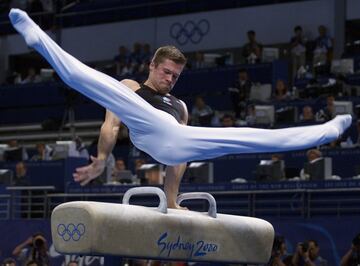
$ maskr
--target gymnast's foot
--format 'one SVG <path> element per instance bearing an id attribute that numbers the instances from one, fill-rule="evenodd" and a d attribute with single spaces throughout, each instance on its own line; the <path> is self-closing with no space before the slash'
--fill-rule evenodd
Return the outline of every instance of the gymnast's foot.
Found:
<path id="1" fill-rule="evenodd" d="M 333 119 L 331 121 L 327 122 L 327 124 L 332 125 L 338 130 L 339 134 L 339 136 L 343 134 L 346 129 L 351 126 L 352 120 L 352 116 L 348 114 L 344 114 L 346 115 L 338 115 Z"/>
<path id="2" fill-rule="evenodd" d="M 11 9 L 9 16 L 11 22 L 14 27 L 24 38 L 28 46 L 33 47 L 34 47 L 35 44 L 39 42 L 39 40 L 38 33 L 40 29 L 36 24 L 27 14 L 27 13 L 19 9 Z"/>
<path id="3" fill-rule="evenodd" d="M 173 204 L 169 204 L 168 202 L 168 208 L 172 209 L 187 210 L 189 209 L 185 207 L 183 207 L 175 203 Z"/>

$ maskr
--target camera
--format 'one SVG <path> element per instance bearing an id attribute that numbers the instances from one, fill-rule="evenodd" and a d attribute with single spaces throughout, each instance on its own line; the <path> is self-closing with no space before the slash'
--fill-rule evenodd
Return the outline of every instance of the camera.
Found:
<path id="1" fill-rule="evenodd" d="M 353 246 L 359 248 L 360 248 L 360 233 L 356 235 L 352 241 Z"/>
<path id="2" fill-rule="evenodd" d="M 34 248 L 40 249 L 44 247 L 45 245 L 45 241 L 46 241 L 43 236 L 42 236 L 38 234 L 39 235 L 34 235 L 33 238 L 33 244 Z"/>
<path id="3" fill-rule="evenodd" d="M 284 242 L 285 244 L 285 240 L 283 236 L 275 236 L 273 244 L 272 252 L 274 256 L 278 256 L 281 255 L 281 247 Z"/>
<path id="4" fill-rule="evenodd" d="M 308 250 L 309 245 L 308 244 L 307 242 L 300 242 L 299 244 L 301 247 L 303 253 L 307 252 Z"/>

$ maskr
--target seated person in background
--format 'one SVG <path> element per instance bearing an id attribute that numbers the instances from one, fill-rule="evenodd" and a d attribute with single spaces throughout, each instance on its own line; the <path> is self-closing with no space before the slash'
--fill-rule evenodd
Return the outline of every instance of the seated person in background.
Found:
<path id="1" fill-rule="evenodd" d="M 341 261 L 340 266 L 356 266 L 360 265 L 360 233 L 356 235 L 352 241 L 352 244 L 350 248 L 342 258 Z"/>
<path id="2" fill-rule="evenodd" d="M 230 114 L 224 114 L 224 115 L 221 119 L 221 127 L 234 127 L 236 126 L 235 122 L 235 118 Z"/>
<path id="3" fill-rule="evenodd" d="M 126 170 L 126 165 L 123 159 L 121 158 L 117 158 L 119 159 L 116 159 L 114 167 L 112 170 L 112 177 L 111 182 L 117 182 L 117 178 L 120 172 Z"/>
<path id="4" fill-rule="evenodd" d="M 15 259 L 11 258 L 7 258 L 3 260 L 1 264 L 3 266 L 15 266 L 17 265 Z"/>
<path id="5" fill-rule="evenodd" d="M 33 161 L 46 161 L 51 160 L 51 148 L 46 145 L 43 143 L 37 143 L 36 146 L 37 150 L 37 154 L 34 154 L 31 158 L 30 160 Z"/>
<path id="6" fill-rule="evenodd" d="M 262 44 L 258 43 L 256 39 L 256 32 L 252 30 L 251 30 L 247 32 L 248 42 L 243 46 L 242 53 L 243 56 L 246 60 L 246 62 L 251 64 L 255 63 L 259 63 L 261 59 L 262 53 Z"/>
<path id="7" fill-rule="evenodd" d="M 195 54 L 194 59 L 190 64 L 191 69 L 198 69 L 205 68 L 204 55 L 205 54 L 199 51 L 198 50 Z"/>
<path id="8" fill-rule="evenodd" d="M 133 44 L 133 49 L 130 55 L 130 63 L 133 70 L 133 73 L 138 73 L 140 69 L 140 67 L 142 63 L 143 57 L 143 53 L 142 48 L 143 50 L 142 44 L 138 42 L 137 42 Z"/>
<path id="9" fill-rule="evenodd" d="M 356 147 L 360 147 L 360 120 L 358 120 L 357 123 L 357 138 L 355 144 Z"/>
<path id="10" fill-rule="evenodd" d="M 37 265 L 46 266 L 50 265 L 47 241 L 41 233 L 37 233 L 31 236 L 23 242 L 16 246 L 12 253 L 23 266 L 30 261 L 33 261 Z"/>
<path id="11" fill-rule="evenodd" d="M 335 98 L 333 95 L 329 95 L 326 99 L 326 107 L 320 110 L 316 113 L 316 121 L 321 121 L 321 122 L 330 120 L 336 116 L 334 104 Z"/>
<path id="12" fill-rule="evenodd" d="M 246 125 L 251 126 L 255 125 L 256 123 L 256 116 L 255 105 L 248 105 L 247 108 L 247 113 L 245 118 L 246 124 Z"/>
<path id="13" fill-rule="evenodd" d="M 322 158 L 322 154 L 320 150 L 316 149 L 311 149 L 306 152 L 307 160 L 310 163 L 314 162 Z M 304 180 L 308 180 L 309 179 L 309 175 L 305 173 L 304 167 L 300 172 L 300 178 Z"/>
<path id="14" fill-rule="evenodd" d="M 314 240 L 310 240 L 304 243 L 299 243 L 297 246 L 295 254 L 293 256 L 292 261 L 292 265 L 297 266 L 326 266 L 328 265 L 326 260 L 322 258 L 319 254 L 320 249 L 318 243 Z"/>
<path id="15" fill-rule="evenodd" d="M 142 49 L 143 47 L 141 62 L 141 64 L 139 68 L 139 73 L 148 73 L 149 71 L 149 65 L 151 61 L 152 55 L 154 53 L 152 53 L 150 44 L 146 43 L 144 43 Z"/>
<path id="16" fill-rule="evenodd" d="M 66 265 L 69 266 L 78 266 L 78 262 L 73 260 L 71 261 Z"/>
<path id="17" fill-rule="evenodd" d="M 310 106 L 304 106 L 302 110 L 302 113 L 300 114 L 299 121 L 302 122 L 314 122 L 315 120 L 315 118 L 312 107 Z"/>
<path id="18" fill-rule="evenodd" d="M 206 104 L 204 100 L 201 96 L 197 96 L 195 100 L 195 103 L 192 109 L 191 115 L 192 125 L 197 126 L 209 126 L 211 125 L 211 121 L 214 114 L 214 113 L 211 107 L 207 105 Z"/>
<path id="19" fill-rule="evenodd" d="M 41 265 L 37 263 L 37 262 L 33 260 L 29 260 L 28 262 L 27 260 L 26 266 L 42 266 L 42 263 Z"/>
<path id="20" fill-rule="evenodd" d="M 25 147 L 23 147 L 19 145 L 17 140 L 11 140 L 7 142 L 8 147 L 5 151 L 4 158 L 6 161 L 15 161 L 28 160 L 29 157 Z M 20 149 L 21 149 L 20 154 L 15 153 L 11 153 L 10 155 L 10 152 L 17 150 Z M 9 152 L 8 154 L 7 152 L 8 150 Z M 17 158 L 18 157 L 20 158 Z"/>
<path id="21" fill-rule="evenodd" d="M 36 72 L 35 68 L 31 67 L 28 70 L 27 76 L 25 78 L 22 82 L 23 84 L 32 83 L 36 83 L 41 82 L 41 78 Z"/>
<path id="22" fill-rule="evenodd" d="M 116 73 L 117 75 L 121 75 L 125 74 L 123 72 L 124 68 L 128 66 L 130 62 L 130 55 L 126 47 L 122 45 L 122 46 L 119 47 L 118 53 L 114 58 L 114 59 L 116 66 Z"/>
<path id="23" fill-rule="evenodd" d="M 279 101 L 287 100 L 290 98 L 290 94 L 288 90 L 288 88 L 284 81 L 285 80 L 278 79 L 276 83 L 275 92 L 274 90 L 274 95 L 273 99 Z"/>
<path id="24" fill-rule="evenodd" d="M 15 164 L 15 174 L 12 182 L 14 186 L 25 186 L 29 185 L 29 179 L 27 173 L 27 168 L 26 164 L 22 161 L 19 162 Z"/>
<path id="25" fill-rule="evenodd" d="M 243 119 L 245 117 L 246 101 L 249 100 L 250 92 L 253 85 L 249 78 L 248 73 L 246 69 L 240 69 L 238 73 L 238 77 L 233 86 L 233 87 L 229 88 L 230 95 L 232 102 L 233 107 L 233 111 L 235 112 L 236 117 L 239 117 Z"/>
<path id="26" fill-rule="evenodd" d="M 78 151 L 79 155 L 79 157 L 84 158 L 88 160 L 89 160 L 90 156 L 89 157 L 89 153 L 85 145 L 82 141 L 80 137 L 76 136 L 74 140 L 76 144 L 76 150 Z"/>

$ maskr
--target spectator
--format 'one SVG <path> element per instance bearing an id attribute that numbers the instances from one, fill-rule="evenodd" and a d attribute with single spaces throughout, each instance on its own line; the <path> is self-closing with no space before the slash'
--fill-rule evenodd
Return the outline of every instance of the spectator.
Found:
<path id="1" fill-rule="evenodd" d="M 335 97 L 331 95 L 328 95 L 326 101 L 326 107 L 323 109 L 319 110 L 316 114 L 316 121 L 321 121 L 321 122 L 330 120 L 336 116 L 335 111 L 334 100 L 335 102 Z"/>
<path id="2" fill-rule="evenodd" d="M 70 261 L 67 265 L 68 266 L 78 266 L 78 262 L 73 260 L 74 261 Z"/>
<path id="3" fill-rule="evenodd" d="M 291 38 L 290 45 L 291 56 L 292 66 L 292 74 L 294 78 L 296 76 L 298 71 L 301 66 L 305 67 L 306 61 L 306 40 L 303 35 L 303 30 L 301 26 L 296 26 L 294 29 L 294 33 L 295 35 Z"/>
<path id="4" fill-rule="evenodd" d="M 302 113 L 301 113 L 299 118 L 300 122 L 313 122 L 315 121 L 315 117 L 313 112 L 312 107 L 307 105 L 308 106 L 304 106 L 302 110 Z"/>
<path id="5" fill-rule="evenodd" d="M 246 69 L 240 69 L 238 73 L 238 76 L 236 81 L 233 87 L 229 88 L 230 96 L 232 101 L 233 109 L 235 113 L 236 117 L 240 117 L 240 118 L 244 119 L 245 115 L 246 101 L 249 100 L 250 92 L 253 85 L 249 78 L 248 73 Z"/>
<path id="6" fill-rule="evenodd" d="M 297 246 L 296 253 L 294 254 L 292 262 L 294 266 L 298 266 L 302 265 L 307 266 L 327 266 L 327 261 L 320 256 L 319 253 L 320 249 L 318 244 L 317 241 L 313 240 L 309 240 L 308 242 L 303 243 L 299 243 Z"/>
<path id="7" fill-rule="evenodd" d="M 235 127 L 235 120 L 233 116 L 229 114 L 224 114 L 224 115 L 221 119 L 221 126 L 224 127 Z"/>
<path id="8" fill-rule="evenodd" d="M 206 104 L 202 96 L 197 96 L 195 99 L 195 103 L 192 109 L 191 115 L 192 125 L 199 126 L 209 126 L 211 125 L 211 121 L 214 114 L 214 113 L 211 107 L 207 105 Z"/>
<path id="9" fill-rule="evenodd" d="M 119 159 L 116 159 L 114 167 L 112 171 L 112 176 L 111 183 L 113 183 L 117 181 L 116 179 L 120 172 L 126 170 L 126 165 L 123 159 L 121 158 L 117 158 Z"/>
<path id="10" fill-rule="evenodd" d="M 322 158 L 322 154 L 320 150 L 316 149 L 311 149 L 307 151 L 306 155 L 308 163 L 312 163 Z M 308 180 L 309 179 L 309 175 L 306 173 L 304 167 L 300 172 L 300 178 L 304 180 Z"/>
<path id="11" fill-rule="evenodd" d="M 32 83 L 36 83 L 41 82 L 41 78 L 36 72 L 35 68 L 31 67 L 28 70 L 27 76 L 25 78 L 22 82 L 23 84 Z"/>
<path id="12" fill-rule="evenodd" d="M 76 136 L 74 140 L 76 145 L 76 149 L 79 154 L 79 157 L 84 158 L 88 160 L 89 160 L 89 153 L 85 145 L 82 141 L 80 137 Z"/>
<path id="13" fill-rule="evenodd" d="M 17 140 L 11 140 L 7 142 L 8 148 L 5 150 L 4 157 L 6 161 L 15 161 L 28 160 L 29 157 L 25 147 L 23 147 L 19 145 Z"/>
<path id="14" fill-rule="evenodd" d="M 49 147 L 43 143 L 38 143 L 37 145 L 36 143 L 37 153 L 38 154 L 33 155 L 30 160 L 33 161 L 46 161 L 51 160 L 51 151 L 52 151 L 50 147 Z"/>
<path id="15" fill-rule="evenodd" d="M 202 52 L 198 51 L 195 53 L 195 57 L 194 60 L 191 65 L 191 69 L 200 69 L 205 67 L 204 56 L 204 54 Z"/>
<path id="16" fill-rule="evenodd" d="M 288 90 L 288 88 L 284 81 L 280 79 L 278 79 L 276 83 L 274 99 L 278 101 L 288 100 L 290 98 L 290 94 Z"/>
<path id="17" fill-rule="evenodd" d="M 7 258 L 4 260 L 3 261 L 1 265 L 4 266 L 16 266 L 16 262 L 15 259 L 11 258 Z"/>
<path id="18" fill-rule="evenodd" d="M 133 46 L 133 50 L 130 56 L 131 67 L 133 68 L 133 73 L 138 73 L 139 71 L 139 69 L 142 63 L 143 57 L 142 49 L 142 45 L 140 43 L 136 42 Z"/>
<path id="19" fill-rule="evenodd" d="M 283 260 L 285 259 L 286 253 L 286 246 L 284 238 L 281 236 L 275 236 L 272 249 L 271 257 L 267 265 L 268 266 L 286 266 L 286 265 Z"/>
<path id="20" fill-rule="evenodd" d="M 357 139 L 354 145 L 354 146 L 359 147 L 360 147 L 360 120 L 358 120 L 357 123 Z"/>
<path id="21" fill-rule="evenodd" d="M 247 32 L 248 41 L 249 42 L 244 45 L 242 52 L 243 57 L 245 58 L 247 63 L 256 63 L 260 62 L 261 57 L 262 53 L 262 45 L 256 41 L 256 35 L 255 31 L 251 30 Z"/>
<path id="22" fill-rule="evenodd" d="M 143 46 L 142 63 L 147 66 L 150 64 L 153 54 L 151 50 L 151 48 L 150 44 L 146 43 Z"/>
<path id="23" fill-rule="evenodd" d="M 360 265 L 360 234 L 357 234 L 352 241 L 352 243 L 351 247 L 342 258 L 340 266 L 356 266 Z"/>
<path id="24" fill-rule="evenodd" d="M 24 186 L 29 185 L 29 178 L 27 174 L 27 168 L 26 164 L 22 161 L 19 162 L 15 164 L 15 174 L 12 181 L 13 185 L 18 186 Z"/>
<path id="25" fill-rule="evenodd" d="M 116 66 L 116 74 L 119 75 L 123 75 L 128 73 L 124 73 L 123 69 L 130 65 L 130 56 L 128 51 L 126 47 L 124 46 L 120 46 L 118 51 L 118 55 L 115 56 L 114 59 Z M 129 72 L 128 68 L 125 72 Z"/>
<path id="26" fill-rule="evenodd" d="M 27 266 L 41 266 L 35 261 L 31 260 L 27 262 L 26 265 Z"/>
<path id="27" fill-rule="evenodd" d="M 313 62 L 314 66 L 321 65 L 326 65 L 330 63 L 332 58 L 333 46 L 333 41 L 331 37 L 327 34 L 327 30 L 325 26 L 321 24 L 318 28 L 319 36 L 316 38 L 315 43 L 316 41 L 316 46 L 314 52 Z"/>
<path id="28" fill-rule="evenodd" d="M 245 119 L 246 123 L 248 126 L 252 126 L 256 124 L 256 114 L 255 105 L 251 105 L 247 106 L 247 114 Z"/>
<path id="29" fill-rule="evenodd" d="M 13 256 L 17 257 L 18 260 L 23 264 L 29 265 L 48 266 L 49 264 L 49 259 L 47 242 L 44 236 L 40 233 L 37 233 L 31 236 L 26 240 L 14 248 L 13 252 Z M 30 261 L 33 264 L 29 264 Z"/>

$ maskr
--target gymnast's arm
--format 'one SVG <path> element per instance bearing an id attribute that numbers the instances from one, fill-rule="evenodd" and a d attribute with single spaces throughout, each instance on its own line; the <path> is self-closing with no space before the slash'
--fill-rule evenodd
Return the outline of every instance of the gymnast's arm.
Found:
<path id="1" fill-rule="evenodd" d="M 185 163 L 174 166 L 167 166 L 166 169 L 164 184 L 164 188 L 167 198 L 167 203 L 169 208 L 181 208 L 176 204 L 176 200 L 179 190 L 180 183 L 183 175 L 186 169 L 187 165 L 186 163 Z M 182 102 L 183 106 L 182 123 L 186 125 L 188 121 L 188 113 L 186 105 Z"/>
<path id="2" fill-rule="evenodd" d="M 116 115 L 111 112 L 107 109 L 105 119 L 101 127 L 100 134 L 98 142 L 97 151 L 97 157 L 91 156 L 91 164 L 83 167 L 77 168 L 75 173 L 73 174 L 74 180 L 82 185 L 86 185 L 92 180 L 99 176 L 104 170 L 106 163 L 106 161 L 113 148 L 116 143 L 117 138 L 119 130 L 120 122 Z"/>

